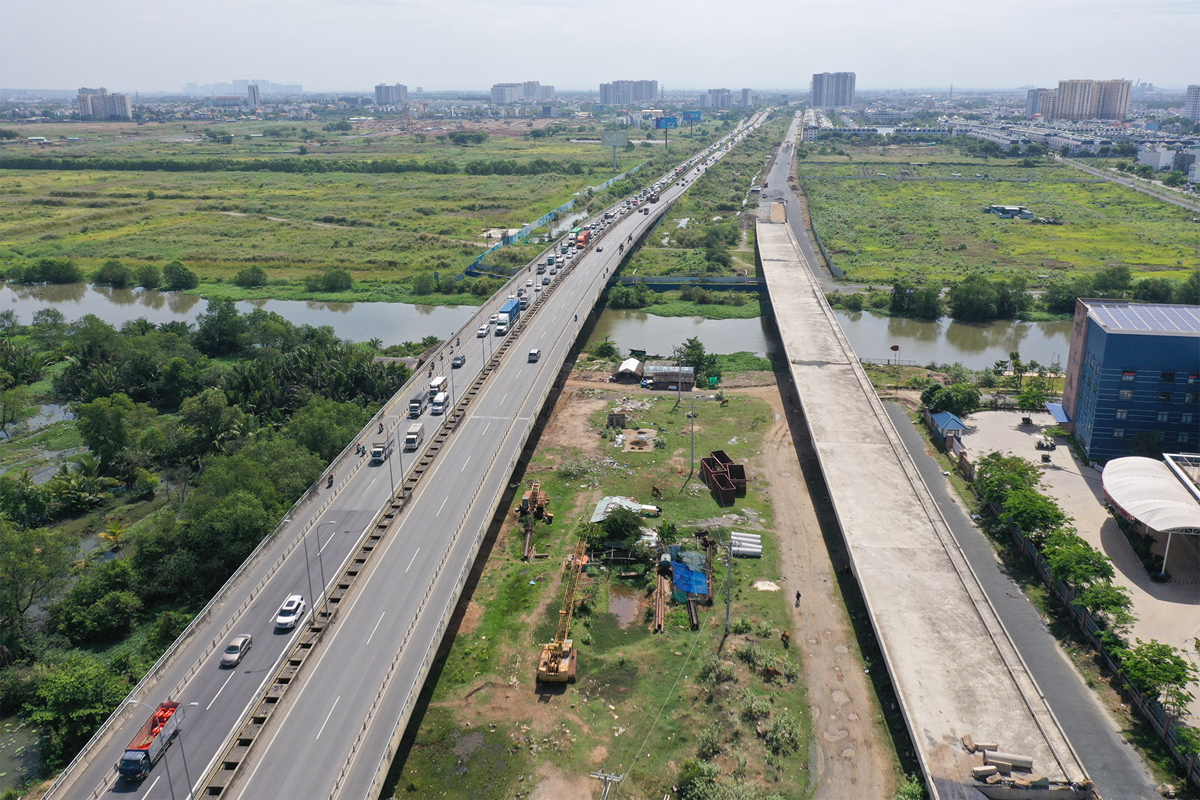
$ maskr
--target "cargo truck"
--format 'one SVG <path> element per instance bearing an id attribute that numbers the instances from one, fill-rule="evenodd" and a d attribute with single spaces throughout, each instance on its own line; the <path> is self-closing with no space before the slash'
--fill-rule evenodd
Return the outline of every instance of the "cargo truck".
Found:
<path id="1" fill-rule="evenodd" d="M 429 385 L 427 395 L 431 401 L 438 393 L 445 391 L 447 383 L 447 380 L 445 376 L 439 376 L 432 379 Z"/>
<path id="2" fill-rule="evenodd" d="M 592 236 L 592 231 L 585 229 L 578 234 L 576 241 L 578 248 L 585 248 Z"/>
<path id="3" fill-rule="evenodd" d="M 381 463 L 389 457 L 394 448 L 394 435 L 389 434 L 386 440 L 373 442 L 371 449 L 371 463 Z"/>
<path id="4" fill-rule="evenodd" d="M 544 274 L 547 268 L 547 264 L 544 262 L 540 262 L 537 266 L 536 270 L 537 274 Z"/>
<path id="5" fill-rule="evenodd" d="M 409 427 L 404 440 L 404 449 L 407 451 L 413 451 L 419 448 L 424 439 L 424 428 L 423 423 L 413 423 Z"/>
<path id="6" fill-rule="evenodd" d="M 420 416 L 428 406 L 430 400 L 427 392 L 421 391 L 410 399 L 408 409 L 410 418 L 416 418 Z"/>
<path id="7" fill-rule="evenodd" d="M 506 318 L 507 324 L 511 327 L 518 319 L 522 308 L 521 301 L 517 298 L 511 298 L 500 308 L 500 314 L 502 318 Z"/>
<path id="8" fill-rule="evenodd" d="M 159 760 L 178 732 L 178 720 L 176 716 L 180 704 L 176 702 L 164 702 L 157 707 L 129 744 L 117 765 L 117 771 L 124 780 L 132 782 L 140 781 L 146 778 L 154 764 Z"/>

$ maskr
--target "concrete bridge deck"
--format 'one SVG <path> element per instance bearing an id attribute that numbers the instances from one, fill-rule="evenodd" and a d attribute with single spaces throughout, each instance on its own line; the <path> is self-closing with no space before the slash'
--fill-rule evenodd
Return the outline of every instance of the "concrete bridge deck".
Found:
<path id="1" fill-rule="evenodd" d="M 967 753 L 960 740 L 968 734 L 979 742 L 996 742 L 1001 750 L 1033 757 L 1033 774 L 1013 772 L 1021 778 L 1047 777 L 1058 791 L 1006 794 L 1015 797 L 1086 795 L 1084 791 L 1073 792 L 1067 785 L 1089 783 L 1087 774 L 959 548 L 816 283 L 789 225 L 759 220 L 757 224 L 758 254 L 791 370 L 850 558 L 933 798 L 977 798 L 984 787 L 973 779 L 970 768 L 983 764 L 981 755 Z"/>

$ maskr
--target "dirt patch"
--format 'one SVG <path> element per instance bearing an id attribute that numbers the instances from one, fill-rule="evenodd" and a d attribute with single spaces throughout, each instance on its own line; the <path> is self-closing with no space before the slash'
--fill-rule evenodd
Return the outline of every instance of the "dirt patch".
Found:
<path id="1" fill-rule="evenodd" d="M 780 587 L 790 595 L 799 590 L 802 600 L 792 612 L 798 649 L 802 651 L 815 737 L 812 764 L 818 783 L 815 799 L 832 800 L 848 797 L 892 797 L 895 778 L 893 751 L 887 735 L 880 722 L 880 709 L 864 670 L 857 642 L 838 589 L 832 564 L 804 478 L 778 387 L 766 387 L 742 392 L 769 401 L 775 413 L 775 421 L 764 442 L 758 473 L 769 483 L 780 555 Z M 789 403 L 795 403 L 794 395 L 789 392 Z"/>
<path id="2" fill-rule="evenodd" d="M 473 599 L 468 604 L 459 627 L 459 633 L 462 634 L 472 633 L 477 627 L 482 616 L 483 610 Z"/>
<path id="3" fill-rule="evenodd" d="M 746 372 L 735 373 L 722 377 L 720 389 L 728 389 L 771 386 L 776 385 L 776 378 L 774 373 L 770 371 L 750 371 Z"/>
<path id="4" fill-rule="evenodd" d="M 594 795 L 594 791 L 600 784 L 587 776 L 579 775 L 566 775 L 549 762 L 543 762 L 538 768 L 539 783 L 528 800 L 590 800 Z"/>
<path id="5" fill-rule="evenodd" d="M 568 387 L 561 395 L 542 435 L 539 447 L 576 450 L 581 449 L 588 455 L 596 455 L 600 453 L 602 440 L 591 427 L 591 417 L 606 406 L 608 398 L 604 396 L 584 396 L 576 389 Z"/>
<path id="6" fill-rule="evenodd" d="M 655 430 L 643 429 L 627 429 L 623 431 L 624 437 L 623 452 L 645 452 L 654 449 L 654 441 L 657 436 Z"/>

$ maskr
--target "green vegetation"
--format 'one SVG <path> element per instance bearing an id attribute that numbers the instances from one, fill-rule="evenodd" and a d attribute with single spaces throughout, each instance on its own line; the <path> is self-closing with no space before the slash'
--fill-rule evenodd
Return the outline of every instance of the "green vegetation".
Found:
<path id="1" fill-rule="evenodd" d="M 616 395 L 582 393 L 571 401 L 590 404 L 593 442 L 541 445 L 533 455 L 524 479 L 540 481 L 555 514 L 553 525 L 535 524 L 533 545 L 550 558 L 523 561 L 521 525 L 502 532 L 473 594 L 471 620 L 460 629 L 442 666 L 437 684 L 426 689 L 427 713 L 389 777 L 396 796 L 476 797 L 484 780 L 490 797 L 535 790 L 537 775 L 560 774 L 573 781 L 595 768 L 600 747 L 607 763 L 629 765 L 623 791 L 631 796 L 660 796 L 674 787 L 691 799 L 804 797 L 812 790 L 805 759 L 812 733 L 798 656 L 781 644 L 780 632 L 791 629 L 786 597 L 752 585 L 779 573 L 767 488 L 754 481 L 732 509 L 721 509 L 695 475 L 681 489 L 679 476 L 687 473 L 688 405 L 677 407 L 670 398 L 649 398 L 647 406 L 631 410 L 630 427 L 654 430 L 667 446 L 639 451 L 613 450 L 603 427 Z M 696 549 L 695 528 L 724 513 L 742 514 L 739 528 L 763 531 L 764 558 L 734 561 L 733 578 L 734 633 L 723 646 L 723 583 L 712 609 L 702 606 L 700 630 L 689 630 L 685 605 L 669 603 L 664 633 L 652 635 L 653 556 L 635 544 L 626 558 L 607 559 L 596 550 L 581 583 L 572 634 L 579 651 L 579 682 L 549 692 L 548 708 L 540 702 L 533 678 L 537 649 L 554 635 L 562 599 L 561 568 L 579 535 L 630 542 L 644 526 L 654 526 L 664 541 L 676 537 L 686 550 Z M 732 394 L 727 405 L 696 403 L 696 451 L 721 447 L 739 462 L 754 457 L 772 421 L 769 406 L 756 399 Z M 600 494 L 624 495 L 662 506 L 661 521 L 614 513 L 599 532 L 586 522 Z M 507 746 L 506 761 L 488 743 Z M 459 758 L 445 755 L 450 745 Z"/>
<path id="2" fill-rule="evenodd" d="M 611 175 L 610 153 L 597 145 L 569 143 L 564 129 L 543 137 L 470 135 L 457 142 L 439 136 L 332 137 L 317 155 L 297 159 L 292 141 L 311 141 L 315 131 L 289 126 L 246 124 L 221 127 L 234 138 L 228 145 L 209 137 L 147 135 L 148 129 L 106 140 L 107 133 L 71 148 L 59 161 L 0 159 L 6 184 L 0 192 L 0 256 L 9 263 L 5 275 L 19 278 L 46 259 L 90 274 L 112 259 L 123 261 L 135 277 L 145 267 L 180 261 L 194 273 L 205 297 L 312 297 L 306 280 L 334 268 L 350 272 L 354 288 L 318 289 L 323 299 L 361 300 L 444 299 L 411 290 L 411 281 L 420 273 L 458 274 L 490 244 L 486 230 L 518 228 L 583 192 L 578 201 L 596 203 L 585 190 Z M 685 153 L 673 148 L 673 153 L 619 153 L 618 166 L 622 171 L 649 161 L 639 175 L 604 193 L 640 185 Z M 266 274 L 248 282 L 243 272 L 256 266 Z M 439 164 L 434 171 L 401 171 Z M 26 280 L 59 280 L 39 275 Z"/>
<path id="3" fill-rule="evenodd" d="M 29 328 L 10 324 L 0 344 L 0 409 L 7 430 L 0 452 L 0 616 L 0 706 L 19 711 L 39 729 L 39 756 L 47 772 L 66 763 L 203 605 L 354 436 L 377 406 L 399 388 L 408 375 L 404 367 L 373 362 L 373 350 L 338 340 L 328 328 L 297 327 L 271 312 L 238 313 L 230 300 L 214 300 L 193 326 L 178 321 L 157 326 L 140 318 L 117 330 L 91 315 L 69 324 L 53 308 L 39 313 Z M 32 431 L 25 423 L 43 403 L 69 404 L 75 418 Z M 109 277 L 122 276 L 117 266 L 107 265 Z"/>
<path id="4" fill-rule="evenodd" d="M 625 275 L 716 276 L 753 275 L 755 270 L 752 217 L 743 217 L 745 211 L 756 212 L 755 198 L 749 190 L 757 184 L 764 159 L 782 138 L 791 119 L 785 114 L 770 120 L 712 166 L 677 200 L 656 229 L 627 261 L 620 272 Z M 695 174 L 690 172 L 683 180 L 690 180 Z M 654 308 L 646 308 L 651 313 L 659 313 Z"/>
<path id="5" fill-rule="evenodd" d="M 1039 274 L 1066 281 L 1093 276 L 1103 267 L 1127 266 L 1135 277 L 1178 278 L 1192 270 L 1200 255 L 1200 228 L 1189 222 L 1190 212 L 1100 179 L 1087 179 L 1069 167 L 1042 164 L 1027 167 L 967 158 L 946 146 L 918 151 L 912 148 L 846 147 L 852 152 L 844 164 L 801 161 L 798 168 L 815 225 L 836 265 L 846 271 L 846 280 L 867 283 L 888 283 L 899 280 L 939 287 L 971 275 L 1005 280 L 1020 275 L 1033 285 Z M 1032 220 L 1004 220 L 981 210 L 992 204 L 1024 205 L 1039 217 L 1053 218 L 1063 224 L 1038 224 Z M 895 180 L 895 169 L 908 160 L 929 164 L 916 169 L 917 180 Z M 881 149 L 897 160 L 880 158 Z M 988 180 L 973 178 L 986 172 Z"/>

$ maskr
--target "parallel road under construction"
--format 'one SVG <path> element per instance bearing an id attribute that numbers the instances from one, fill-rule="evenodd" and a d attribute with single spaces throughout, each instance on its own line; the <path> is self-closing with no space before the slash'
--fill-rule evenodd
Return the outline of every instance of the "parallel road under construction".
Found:
<path id="1" fill-rule="evenodd" d="M 476 338 L 474 331 L 527 279 L 541 280 L 535 273 L 519 273 L 428 362 L 451 381 L 451 407 L 444 417 L 423 416 L 429 442 L 415 454 L 401 450 L 408 397 L 427 383 L 426 372 L 410 380 L 333 463 L 318 482 L 202 612 L 54 784 L 47 797 L 93 798 L 112 793 L 158 800 L 196 796 L 263 798 L 376 798 L 448 622 L 518 460 L 578 338 L 579 331 L 630 243 L 639 241 L 710 162 L 686 163 L 685 184 L 668 179 L 649 215 L 634 211 L 618 217 L 544 289 L 508 336 Z M 126 785 L 117 781 L 112 767 L 153 706 L 167 698 L 181 702 L 181 735 L 143 783 Z M 296 592 L 308 599 L 310 617 L 293 632 L 274 631 L 274 615 L 285 597 Z M 253 634 L 254 647 L 235 670 L 219 669 L 220 651 L 232 634 Z M 379 439 L 379 428 L 397 438 L 397 450 L 381 465 L 354 454 L 354 444 Z M 767 117 L 764 111 L 714 146 L 713 160 Z M 450 357 L 461 353 L 468 359 L 462 369 L 450 369 Z M 542 351 L 536 363 L 525 356 L 532 348 Z"/>

